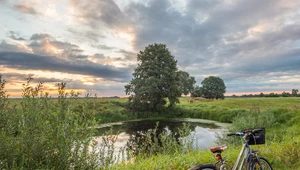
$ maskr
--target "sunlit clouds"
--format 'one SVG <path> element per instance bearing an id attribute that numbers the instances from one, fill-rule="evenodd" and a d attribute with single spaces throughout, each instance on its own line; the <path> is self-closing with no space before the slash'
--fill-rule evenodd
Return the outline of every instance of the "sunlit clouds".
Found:
<path id="1" fill-rule="evenodd" d="M 62 82 L 67 82 L 67 88 L 79 91 L 83 93 L 95 93 L 99 96 L 124 96 L 124 86 L 131 80 L 134 69 L 137 65 L 137 53 L 151 43 L 165 43 L 178 62 L 178 68 L 188 72 L 196 78 L 198 85 L 206 77 L 212 75 L 221 77 L 225 81 L 228 95 L 234 94 L 289 91 L 300 88 L 300 2 L 292 0 L 265 1 L 257 0 L 246 1 L 234 0 L 191 0 L 187 1 L 175 0 L 148 0 L 144 1 L 132 0 L 93 0 L 89 1 L 71 0 L 0 0 L 0 72 L 7 81 L 7 90 L 14 96 L 20 96 L 22 86 L 27 76 L 33 75 L 34 85 L 39 82 L 44 82 L 45 89 L 55 96 L 56 84 Z"/>

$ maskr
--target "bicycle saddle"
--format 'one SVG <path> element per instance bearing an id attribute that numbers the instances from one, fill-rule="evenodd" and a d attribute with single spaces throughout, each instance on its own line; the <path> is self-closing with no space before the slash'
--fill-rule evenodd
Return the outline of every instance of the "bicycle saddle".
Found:
<path id="1" fill-rule="evenodd" d="M 220 153 L 228 148 L 226 147 L 228 146 L 224 145 L 222 146 L 218 146 L 210 148 L 210 151 L 213 153 Z"/>

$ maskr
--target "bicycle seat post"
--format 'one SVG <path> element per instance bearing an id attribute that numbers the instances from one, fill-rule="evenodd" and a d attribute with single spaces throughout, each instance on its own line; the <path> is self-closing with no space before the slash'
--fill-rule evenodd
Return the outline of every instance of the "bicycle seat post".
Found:
<path id="1" fill-rule="evenodd" d="M 216 153 L 215 156 L 217 158 L 218 162 L 222 162 L 221 163 L 224 161 L 222 156 L 221 153 L 220 151 L 220 153 Z"/>
<path id="2" fill-rule="evenodd" d="M 222 157 L 221 153 L 228 148 L 226 147 L 228 146 L 224 145 L 222 146 L 218 146 L 210 148 L 210 151 L 215 154 L 215 158 L 216 157 L 218 161 L 217 160 L 216 164 L 221 163 L 223 165 L 225 163 Z"/>

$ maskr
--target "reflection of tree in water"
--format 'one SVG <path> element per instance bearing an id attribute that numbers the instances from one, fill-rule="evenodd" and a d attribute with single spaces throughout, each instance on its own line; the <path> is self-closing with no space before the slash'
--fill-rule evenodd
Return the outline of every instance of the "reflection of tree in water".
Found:
<path id="1" fill-rule="evenodd" d="M 128 122 L 126 130 L 126 133 L 130 135 L 130 137 L 127 143 L 127 147 L 131 150 L 136 154 L 139 152 L 151 152 L 149 151 L 159 152 L 160 149 L 163 145 L 160 135 L 167 135 L 170 141 L 171 140 L 176 140 L 172 143 L 175 143 L 177 145 L 181 145 L 179 138 L 185 136 L 180 136 L 179 129 L 183 126 L 182 122 L 178 121 L 173 121 L 173 122 L 161 120 L 158 123 L 157 119 L 152 121 L 136 122 Z M 194 131 L 196 126 L 189 126 L 189 132 Z M 188 135 L 190 134 L 186 134 L 184 135 Z"/>
<path id="2" fill-rule="evenodd" d="M 133 121 L 125 122 L 121 124 L 115 125 L 113 127 L 108 127 L 100 128 L 96 135 L 102 136 L 104 133 L 112 128 L 112 132 L 117 135 L 118 133 L 123 132 L 129 135 L 129 139 L 127 143 L 128 148 L 136 151 L 141 149 L 145 150 L 149 150 L 151 146 L 155 144 L 155 145 L 162 146 L 161 138 L 160 140 L 159 136 L 163 133 L 168 133 L 168 138 L 174 138 L 179 146 L 181 145 L 179 139 L 190 134 L 185 134 L 185 136 L 180 136 L 179 129 L 183 129 L 183 123 L 188 123 L 189 132 L 194 131 L 197 126 L 213 128 L 217 126 L 210 124 L 206 124 L 194 122 L 186 122 L 178 120 L 179 121 L 171 120 L 143 120 L 141 121 Z M 153 133 L 153 129 L 155 129 L 155 133 Z"/>
<path id="3" fill-rule="evenodd" d="M 143 131 L 144 132 L 149 130 L 147 129 L 153 129 L 156 127 L 156 123 L 159 122 L 157 128 L 157 133 L 160 134 L 166 127 L 173 133 L 178 131 L 178 128 L 180 128 L 183 126 L 183 122 L 181 121 L 160 120 L 148 120 L 146 121 L 140 121 L 126 122 L 126 127 L 124 130 L 126 133 L 130 135 L 135 134 L 139 131 Z M 191 124 L 190 129 L 192 131 L 194 131 L 196 126 Z"/>

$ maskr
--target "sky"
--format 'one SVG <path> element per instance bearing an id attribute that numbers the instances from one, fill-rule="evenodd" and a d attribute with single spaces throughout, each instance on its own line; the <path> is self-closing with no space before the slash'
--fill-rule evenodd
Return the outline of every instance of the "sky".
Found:
<path id="1" fill-rule="evenodd" d="M 160 43 L 166 44 L 168 48 L 177 61 L 178 69 L 185 71 L 195 78 L 199 86 L 204 78 L 210 76 L 217 76 L 223 79 L 227 88 L 225 95 L 276 92 L 280 93 L 284 91 L 289 92 L 293 89 L 300 89 L 300 1 L 292 0 L 150 0 L 90 0 L 86 1 L 78 0 L 0 0 L 0 73 L 7 82 L 6 89 L 13 98 L 21 95 L 21 88 L 30 74 L 34 79 L 32 86 L 39 82 L 43 82 L 45 91 L 55 95 L 58 82 L 66 82 L 68 89 L 76 90 L 82 94 L 86 93 L 97 94 L 97 96 L 125 96 L 124 85 L 128 84 L 133 78 L 132 74 L 137 66 L 137 53 L 144 50 L 149 44 Z"/>

